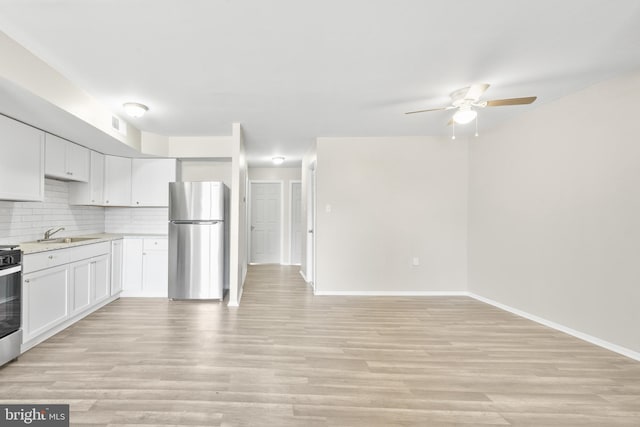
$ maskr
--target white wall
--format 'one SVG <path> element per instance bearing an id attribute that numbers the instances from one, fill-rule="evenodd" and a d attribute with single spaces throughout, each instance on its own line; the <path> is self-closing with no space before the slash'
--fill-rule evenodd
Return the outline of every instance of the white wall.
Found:
<path id="1" fill-rule="evenodd" d="M 382 138 L 318 138 L 317 146 L 316 292 L 421 293 L 436 291 L 466 291 L 467 226 L 467 143 L 461 138 L 453 142 L 448 138 L 424 137 Z M 412 266 L 412 257 L 419 257 L 420 266 Z"/>
<path id="2" fill-rule="evenodd" d="M 64 231 L 59 232 L 54 236 L 63 236 L 100 233 L 104 231 L 105 215 L 105 208 L 99 207 L 68 206 L 68 183 L 50 179 L 45 179 L 45 202 L 24 202 L 0 201 L 0 244 L 13 244 L 41 239 L 45 231 L 53 227 L 65 227 Z"/>
<path id="3" fill-rule="evenodd" d="M 231 159 L 220 160 L 214 159 L 183 159 L 178 161 L 178 180 L 187 182 L 192 181 L 223 181 L 227 187 L 231 189 L 232 181 L 232 166 Z"/>
<path id="4" fill-rule="evenodd" d="M 303 219 L 302 225 L 304 229 L 302 235 L 302 250 L 300 272 L 306 282 L 313 282 L 308 259 L 310 257 L 309 250 L 309 246 L 312 245 L 308 230 L 314 227 L 309 220 L 310 213 L 308 207 L 310 203 L 311 196 L 309 189 L 311 178 L 311 168 L 314 167 L 317 161 L 317 141 L 315 141 L 303 157 L 301 169 L 301 195 L 302 207 L 301 212 Z"/>
<path id="5" fill-rule="evenodd" d="M 281 235 L 282 241 L 281 260 L 281 264 L 291 264 L 291 258 L 290 247 L 291 235 L 290 231 L 291 225 L 290 211 L 291 207 L 291 202 L 290 185 L 292 181 L 301 181 L 301 168 L 288 168 L 275 167 L 271 168 L 248 168 L 249 181 L 280 181 L 282 185 L 282 212 L 281 221 L 282 231 Z"/>
<path id="6" fill-rule="evenodd" d="M 228 305 L 232 307 L 238 306 L 242 296 L 243 286 L 247 270 L 247 247 L 246 234 L 247 206 L 246 202 L 247 178 L 247 166 L 242 128 L 240 124 L 234 122 L 233 133 L 232 182 L 230 193 L 231 202 L 230 211 L 231 218 L 230 225 L 230 283 Z"/>
<path id="7" fill-rule="evenodd" d="M 635 116 L 640 85 L 640 72 L 632 75 L 599 84 L 530 111 L 499 129 L 484 134 L 478 142 L 470 146 L 469 285 L 472 292 L 517 309 L 640 353 L 640 123 Z"/>

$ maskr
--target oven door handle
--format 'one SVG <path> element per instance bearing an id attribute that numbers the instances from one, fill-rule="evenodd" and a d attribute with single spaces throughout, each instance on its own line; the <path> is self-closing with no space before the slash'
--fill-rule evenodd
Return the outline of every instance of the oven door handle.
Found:
<path id="1" fill-rule="evenodd" d="M 0 270 L 0 277 L 3 277 L 12 274 L 18 273 L 20 272 L 22 267 L 20 266 L 14 266 L 16 267 L 7 268 L 9 269 Z"/>

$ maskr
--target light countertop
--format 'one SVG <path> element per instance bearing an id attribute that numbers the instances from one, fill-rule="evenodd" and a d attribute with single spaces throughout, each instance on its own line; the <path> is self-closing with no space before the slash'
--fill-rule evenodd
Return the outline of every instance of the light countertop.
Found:
<path id="1" fill-rule="evenodd" d="M 97 233 L 99 234 L 94 234 L 71 236 L 56 236 L 56 238 L 76 237 L 89 238 L 91 239 L 69 243 L 39 242 L 28 242 L 20 243 L 19 248 L 26 255 L 41 252 L 55 250 L 65 249 L 79 246 L 104 242 L 108 242 L 125 238 L 143 238 L 152 237 L 165 238 L 168 236 L 166 235 L 155 233 Z"/>

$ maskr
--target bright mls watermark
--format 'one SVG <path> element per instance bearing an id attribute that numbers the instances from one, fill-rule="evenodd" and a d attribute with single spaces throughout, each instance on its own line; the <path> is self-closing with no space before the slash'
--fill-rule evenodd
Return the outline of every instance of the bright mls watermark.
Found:
<path id="1" fill-rule="evenodd" d="M 31 426 L 54 427 L 69 427 L 69 404 L 53 404 L 49 405 L 35 404 L 23 404 L 19 405 L 0 405 L 0 426 Z"/>

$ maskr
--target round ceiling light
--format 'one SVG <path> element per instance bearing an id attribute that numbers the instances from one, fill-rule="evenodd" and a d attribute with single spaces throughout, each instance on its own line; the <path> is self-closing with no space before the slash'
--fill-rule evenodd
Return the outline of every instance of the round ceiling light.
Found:
<path id="1" fill-rule="evenodd" d="M 272 161 L 274 165 L 280 165 L 284 163 L 285 158 L 281 156 L 276 156 L 278 157 L 272 157 Z"/>
<path id="2" fill-rule="evenodd" d="M 476 118 L 477 112 L 469 106 L 461 106 L 458 111 L 454 114 L 453 119 L 457 124 L 465 124 L 469 123 Z"/>
<path id="3" fill-rule="evenodd" d="M 147 106 L 143 104 L 131 102 L 123 104 L 123 108 L 128 115 L 134 118 L 139 118 L 143 116 L 149 109 Z"/>

